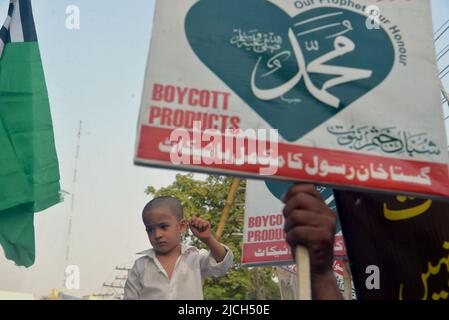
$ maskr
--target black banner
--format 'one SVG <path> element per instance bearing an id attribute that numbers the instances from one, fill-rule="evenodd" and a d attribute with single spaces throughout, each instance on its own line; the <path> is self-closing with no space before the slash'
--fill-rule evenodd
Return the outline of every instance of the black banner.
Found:
<path id="1" fill-rule="evenodd" d="M 353 275 L 354 285 L 359 299 L 412 300 L 447 300 L 449 296 L 449 203 L 438 202 L 431 200 L 413 198 L 409 197 L 362 193 L 358 192 L 335 191 L 338 211 Z"/>

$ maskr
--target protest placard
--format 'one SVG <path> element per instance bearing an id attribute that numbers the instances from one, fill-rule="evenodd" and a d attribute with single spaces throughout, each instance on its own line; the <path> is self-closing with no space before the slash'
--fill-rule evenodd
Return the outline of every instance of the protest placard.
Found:
<path id="1" fill-rule="evenodd" d="M 289 245 L 285 242 L 284 221 L 282 210 L 284 205 L 279 198 L 289 188 L 290 184 L 284 182 L 248 180 L 246 190 L 246 200 L 244 222 L 244 230 L 242 260 L 243 265 L 247 266 L 290 265 L 294 263 Z M 334 255 L 342 259 L 346 256 L 346 250 L 340 226 L 337 224 L 334 246 Z M 336 207 L 332 190 L 322 187 L 317 187 L 328 205 L 334 211 Z"/>
<path id="2" fill-rule="evenodd" d="M 145 78 L 137 135 L 135 164 L 253 177 L 268 176 L 275 179 L 306 181 L 343 188 L 356 188 L 444 197 L 449 196 L 447 145 L 442 113 L 429 1 L 325 0 L 306 1 L 266 0 L 166 0 L 157 2 L 151 47 Z"/>

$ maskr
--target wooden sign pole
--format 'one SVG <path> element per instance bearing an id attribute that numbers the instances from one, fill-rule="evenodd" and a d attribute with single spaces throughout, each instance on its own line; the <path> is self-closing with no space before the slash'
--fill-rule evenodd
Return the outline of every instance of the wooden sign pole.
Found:
<path id="1" fill-rule="evenodd" d="M 302 246 L 297 246 L 295 250 L 296 262 L 297 269 L 298 289 L 298 300 L 312 300 L 311 284 L 310 261 L 310 256 L 307 248 Z"/>

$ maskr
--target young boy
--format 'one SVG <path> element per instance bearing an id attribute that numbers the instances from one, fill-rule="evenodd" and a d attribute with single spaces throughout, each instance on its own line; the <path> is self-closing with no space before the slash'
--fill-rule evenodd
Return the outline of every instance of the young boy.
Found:
<path id="1" fill-rule="evenodd" d="M 233 255 L 228 247 L 220 243 L 212 236 L 210 223 L 195 216 L 187 223 L 183 216 L 183 209 L 181 204 L 176 198 L 167 196 L 155 198 L 143 208 L 142 217 L 152 248 L 143 252 L 144 256 L 135 261 L 134 265 L 129 272 L 125 287 L 124 299 L 135 300 L 165 299 L 184 300 L 203 300 L 203 293 L 202 284 L 205 277 L 210 276 L 222 276 L 230 269 L 233 263 Z M 182 244 L 182 235 L 187 229 L 188 225 L 192 233 L 208 246 L 210 251 Z"/>

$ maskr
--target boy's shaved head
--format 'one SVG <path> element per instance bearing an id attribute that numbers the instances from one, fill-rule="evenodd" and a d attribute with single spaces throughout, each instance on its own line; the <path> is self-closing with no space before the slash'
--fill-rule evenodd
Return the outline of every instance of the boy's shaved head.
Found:
<path id="1" fill-rule="evenodd" d="M 170 196 L 160 196 L 162 197 L 157 197 L 152 200 L 146 204 L 142 212 L 142 218 L 144 218 L 146 214 L 148 214 L 151 210 L 162 207 L 169 208 L 169 209 L 178 221 L 182 219 L 183 219 L 183 210 L 182 206 L 180 202 L 177 198 Z"/>

